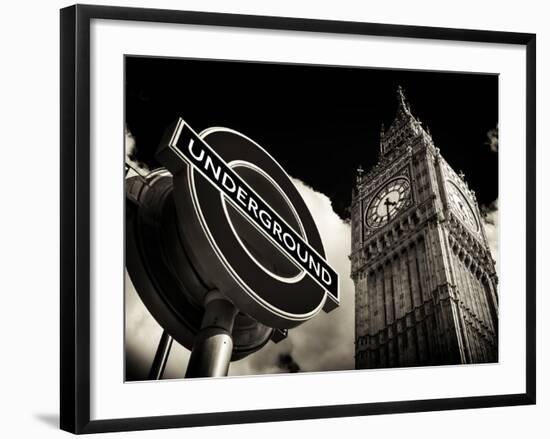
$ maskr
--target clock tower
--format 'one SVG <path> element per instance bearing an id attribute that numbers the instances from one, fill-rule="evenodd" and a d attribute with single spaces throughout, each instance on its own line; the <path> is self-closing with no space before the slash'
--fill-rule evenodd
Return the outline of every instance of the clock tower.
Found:
<path id="1" fill-rule="evenodd" d="M 397 113 L 390 127 L 380 132 L 380 155 L 378 163 L 365 175 L 359 167 L 356 185 L 352 194 L 351 217 L 352 248 L 351 256 L 351 275 L 355 285 L 355 363 L 357 369 L 370 368 L 491 362 L 498 362 L 498 303 L 495 264 L 490 252 L 475 194 L 470 190 L 463 174 L 454 171 L 434 144 L 429 132 L 411 112 L 400 86 L 397 91 Z"/>

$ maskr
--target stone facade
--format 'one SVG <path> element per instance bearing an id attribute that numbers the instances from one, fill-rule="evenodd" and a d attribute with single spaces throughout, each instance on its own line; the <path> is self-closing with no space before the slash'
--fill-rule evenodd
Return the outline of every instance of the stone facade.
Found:
<path id="1" fill-rule="evenodd" d="M 397 92 L 398 108 L 395 119 L 387 131 L 381 130 L 379 163 L 366 174 L 358 170 L 357 183 L 352 195 L 351 218 L 352 239 L 351 276 L 355 285 L 355 363 L 357 369 L 387 367 L 493 362 L 498 361 L 498 311 L 497 276 L 474 192 L 470 190 L 462 174 L 457 174 L 444 159 L 434 144 L 430 134 L 412 114 L 400 87 Z"/>

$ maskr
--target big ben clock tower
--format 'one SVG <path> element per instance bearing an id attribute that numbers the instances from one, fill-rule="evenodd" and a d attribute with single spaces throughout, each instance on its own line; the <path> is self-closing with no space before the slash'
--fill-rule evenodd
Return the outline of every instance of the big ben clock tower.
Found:
<path id="1" fill-rule="evenodd" d="M 359 169 L 356 186 L 353 191 L 351 211 L 352 235 L 351 272 L 355 287 L 355 361 L 357 369 L 368 368 L 491 362 L 498 361 L 498 313 L 497 276 L 474 192 L 470 190 L 463 174 L 457 174 L 444 159 L 434 144 L 430 134 L 412 114 L 401 89 L 397 88 L 398 112 L 390 127 L 380 132 L 380 155 L 378 163 L 366 175 Z"/>

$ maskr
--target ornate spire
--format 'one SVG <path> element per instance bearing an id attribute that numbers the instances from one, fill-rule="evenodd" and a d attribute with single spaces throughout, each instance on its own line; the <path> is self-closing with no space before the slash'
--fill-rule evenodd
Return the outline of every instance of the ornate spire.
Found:
<path id="1" fill-rule="evenodd" d="M 398 85 L 397 90 L 397 94 L 398 104 L 402 106 L 405 106 L 405 98 L 403 90 L 404 89 L 400 86 L 402 85 Z"/>
<path id="2" fill-rule="evenodd" d="M 409 115 L 410 115 L 410 108 L 406 100 L 403 88 L 399 85 L 398 84 L 397 90 L 398 114 L 400 110 Z"/>
<path id="3" fill-rule="evenodd" d="M 403 89 L 399 84 L 396 91 L 397 103 L 397 109 L 395 117 L 389 128 L 380 136 L 380 147 L 381 155 L 384 155 L 398 147 L 412 137 L 417 136 L 422 130 L 419 123 L 410 112 L 410 108 L 406 100 Z"/>
<path id="4" fill-rule="evenodd" d="M 360 184 L 362 182 L 364 170 L 361 164 L 358 167 L 356 172 L 357 172 L 356 180 L 357 184 Z"/>

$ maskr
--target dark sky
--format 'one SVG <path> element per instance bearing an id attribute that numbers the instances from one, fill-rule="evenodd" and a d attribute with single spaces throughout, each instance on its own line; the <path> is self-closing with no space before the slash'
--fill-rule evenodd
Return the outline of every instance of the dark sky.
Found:
<path id="1" fill-rule="evenodd" d="M 241 132 L 256 141 L 275 157 L 292 177 L 296 177 L 331 199 L 334 211 L 343 218 L 347 218 L 355 172 L 359 164 L 368 169 L 377 161 L 380 124 L 390 125 L 396 110 L 396 87 L 401 84 L 414 115 L 430 128 L 435 143 L 455 170 L 463 169 L 471 188 L 476 190 L 480 204 L 487 205 L 498 197 L 498 157 L 486 144 L 488 132 L 498 126 L 498 77 L 493 75 L 278 64 L 130 57 L 126 57 L 126 123 L 136 142 L 135 158 L 151 167 L 157 167 L 153 154 L 166 127 L 182 116 L 197 132 L 212 126 L 224 126 Z"/>

